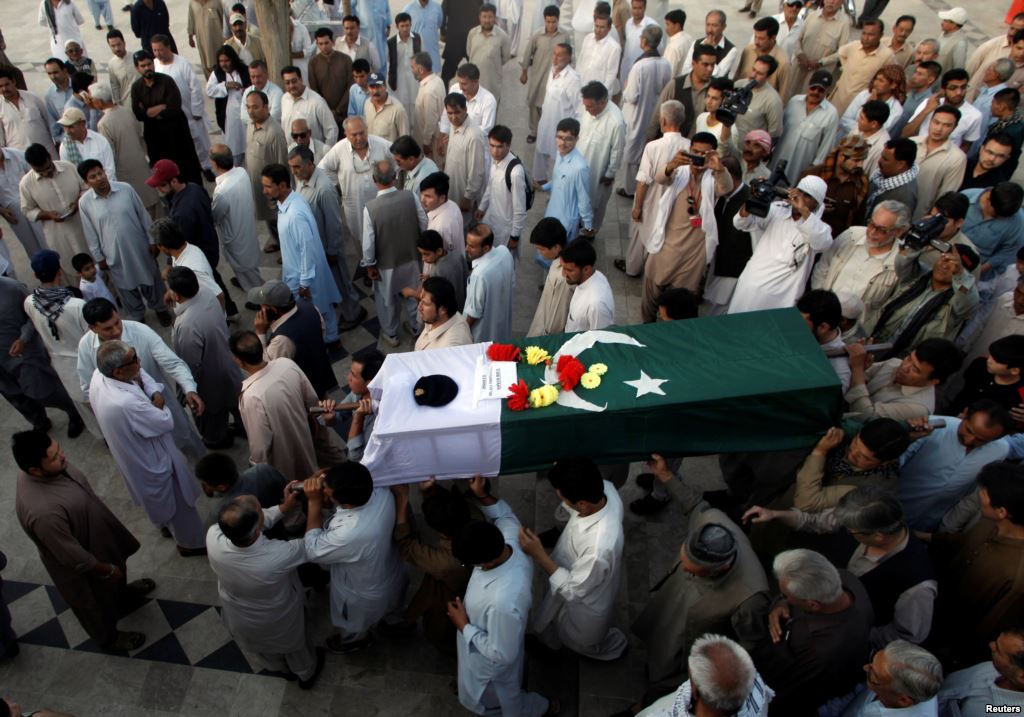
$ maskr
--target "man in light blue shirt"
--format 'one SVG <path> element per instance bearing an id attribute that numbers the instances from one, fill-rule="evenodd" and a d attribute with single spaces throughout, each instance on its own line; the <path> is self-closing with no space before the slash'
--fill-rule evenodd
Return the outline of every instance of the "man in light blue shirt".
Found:
<path id="1" fill-rule="evenodd" d="M 349 89 L 348 117 L 356 116 L 363 117 L 364 104 L 369 97 L 368 90 L 368 80 L 371 68 L 369 62 L 362 57 L 354 61 L 352 65 L 352 74 L 354 82 Z"/>
<path id="2" fill-rule="evenodd" d="M 841 714 L 841 717 L 885 717 L 889 715 L 904 717 L 937 717 L 937 694 L 943 682 L 943 672 L 939 660 L 930 652 L 905 640 L 894 640 L 883 649 L 876 651 L 865 668 L 867 675 L 866 686 L 857 687 L 860 692 Z"/>
<path id="3" fill-rule="evenodd" d="M 977 473 L 988 463 L 1004 460 L 1009 452 L 1009 444 L 1003 436 L 1011 429 L 1012 420 L 1006 410 L 994 401 L 982 399 L 968 407 L 966 418 L 942 417 L 946 424 L 944 428 L 937 428 L 913 443 L 900 459 L 900 470 L 897 485 L 897 494 L 906 512 L 906 521 L 913 530 L 934 532 L 947 511 L 974 489 Z"/>
<path id="4" fill-rule="evenodd" d="M 472 267 L 467 289 L 465 307 L 463 312 L 472 331 L 474 342 L 508 342 L 511 338 L 512 307 L 515 284 L 515 261 L 510 251 L 503 245 L 494 246 L 494 236 L 490 226 L 480 223 L 468 231 L 466 238 L 466 256 L 471 261 Z"/>
<path id="5" fill-rule="evenodd" d="M 341 296 L 330 270 L 315 218 L 306 199 L 291 189 L 291 176 L 287 167 L 279 164 L 271 164 L 262 169 L 261 178 L 264 196 L 278 203 L 278 228 L 282 257 L 282 281 L 287 284 L 295 296 L 311 300 L 324 319 L 324 341 L 330 350 L 339 346 L 336 306 L 341 303 Z"/>
<path id="6" fill-rule="evenodd" d="M 44 65 L 45 70 L 52 83 L 45 93 L 44 102 L 50 117 L 50 131 L 55 143 L 61 142 L 63 138 L 63 127 L 57 123 L 63 112 L 67 102 L 72 96 L 70 77 L 65 65 L 56 58 L 51 58 Z"/>
<path id="7" fill-rule="evenodd" d="M 434 0 L 411 0 L 402 11 L 412 16 L 412 32 L 421 37 L 423 51 L 428 53 L 431 57 L 434 68 L 440 68 L 440 33 L 444 20 L 444 15 L 441 5 Z"/>
<path id="8" fill-rule="evenodd" d="M 565 227 L 569 243 L 574 240 L 582 219 L 583 227 L 582 236 L 592 237 L 593 208 L 590 199 L 588 186 L 589 178 L 589 167 L 581 153 L 575 149 L 579 137 L 580 123 L 571 117 L 560 120 L 556 128 L 556 146 L 559 154 L 555 164 L 551 179 L 547 184 L 543 185 L 542 190 L 550 192 L 550 196 L 544 216 L 557 218 Z"/>
<path id="9" fill-rule="evenodd" d="M 968 237 L 977 249 L 981 260 L 980 273 L 982 281 L 989 281 L 1003 273 L 1007 267 L 1015 262 L 1017 252 L 1024 243 L 1024 213 L 1021 208 L 1024 197 L 1024 189 L 1012 182 L 1001 182 L 990 188 L 976 188 L 963 190 L 962 194 L 969 199 L 970 205 L 961 232 Z"/>

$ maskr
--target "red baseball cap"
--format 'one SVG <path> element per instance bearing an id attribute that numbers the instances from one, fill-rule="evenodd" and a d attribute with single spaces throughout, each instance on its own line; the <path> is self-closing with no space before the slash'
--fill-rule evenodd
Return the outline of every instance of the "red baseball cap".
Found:
<path id="1" fill-rule="evenodd" d="M 172 179 L 178 178 L 181 173 L 177 164 L 171 160 L 167 159 L 160 159 L 153 165 L 151 176 L 145 182 L 149 187 L 156 188 L 161 185 L 166 184 Z"/>

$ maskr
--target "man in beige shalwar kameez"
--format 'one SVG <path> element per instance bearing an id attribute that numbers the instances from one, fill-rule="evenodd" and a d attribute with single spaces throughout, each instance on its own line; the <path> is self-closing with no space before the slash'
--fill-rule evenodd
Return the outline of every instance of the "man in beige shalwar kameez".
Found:
<path id="1" fill-rule="evenodd" d="M 567 44 L 571 42 L 569 34 L 559 30 L 559 11 L 556 5 L 550 5 L 544 9 L 544 28 L 534 33 L 530 38 L 522 57 L 520 82 L 527 85 L 526 101 L 529 108 L 529 137 L 536 138 L 541 111 L 544 101 L 548 77 L 551 73 L 552 59 L 555 46 L 559 44 Z"/>
<path id="2" fill-rule="evenodd" d="M 198 49 L 205 76 L 209 76 L 217 65 L 217 52 L 225 42 L 225 30 L 227 26 L 225 22 L 224 11 L 220 0 L 190 0 L 188 9 L 187 30 L 190 46 Z"/>
<path id="3" fill-rule="evenodd" d="M 65 281 L 70 285 L 70 277 L 77 276 L 71 265 L 71 259 L 75 254 L 88 252 L 77 206 L 78 199 L 86 187 L 72 164 L 61 160 L 54 161 L 40 145 L 31 145 L 26 152 L 25 159 L 32 168 L 21 180 L 19 187 L 21 210 L 28 220 L 41 222 L 45 241 L 48 248 L 60 254 Z"/>
<path id="4" fill-rule="evenodd" d="M 90 94 L 96 107 L 104 111 L 96 130 L 110 142 L 115 159 L 116 173 L 119 180 L 128 183 L 136 192 L 151 215 L 155 215 L 160 202 L 160 194 L 145 183 L 151 172 L 146 156 L 140 125 L 131 110 L 116 103 L 112 93 L 112 88 L 102 83 L 90 86 Z"/>
<path id="5" fill-rule="evenodd" d="M 842 0 L 824 0 L 823 8 L 809 13 L 801 30 L 795 49 L 796 54 L 789 73 L 789 85 L 785 92 L 781 92 L 783 101 L 787 102 L 793 96 L 804 92 L 810 76 L 816 69 L 835 65 L 839 48 L 848 42 L 851 26 L 850 18 L 841 11 Z"/>
<path id="6" fill-rule="evenodd" d="M 502 85 L 502 68 L 511 58 L 511 47 L 509 35 L 496 25 L 496 15 L 494 6 L 489 4 L 481 5 L 479 16 L 480 24 L 467 32 L 466 43 L 468 62 L 476 65 L 480 72 L 480 84 L 494 95 L 496 102 L 500 105 Z"/>
<path id="7" fill-rule="evenodd" d="M 261 175 L 263 168 L 269 164 L 287 164 L 288 141 L 280 124 L 271 116 L 270 107 L 262 92 L 252 92 L 246 98 L 246 108 L 251 121 L 246 126 L 245 168 L 252 184 L 257 217 L 258 220 L 267 222 L 274 237 L 274 243 L 267 248 L 276 248 L 276 230 L 277 214 L 276 209 L 263 194 Z"/>

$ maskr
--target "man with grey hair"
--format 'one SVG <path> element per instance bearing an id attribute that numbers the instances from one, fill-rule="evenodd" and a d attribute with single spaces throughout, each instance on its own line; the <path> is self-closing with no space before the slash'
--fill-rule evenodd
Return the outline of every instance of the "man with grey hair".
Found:
<path id="1" fill-rule="evenodd" d="M 624 186 L 616 192 L 621 196 L 633 197 L 636 189 L 636 176 L 642 160 L 641 156 L 646 140 L 646 130 L 657 104 L 657 98 L 663 87 L 672 79 L 671 66 L 659 53 L 658 48 L 662 38 L 662 29 L 655 24 L 649 24 L 640 31 L 640 44 L 641 54 L 632 64 L 627 76 L 623 78 L 622 113 L 626 126 L 624 153 L 626 160 Z"/>
<path id="2" fill-rule="evenodd" d="M 290 152 L 297 147 L 306 147 L 311 150 L 314 156 L 314 163 L 318 164 L 331 148 L 312 136 L 312 132 L 305 117 L 299 116 L 293 118 L 289 129 L 291 142 L 288 145 L 288 151 Z"/>
<path id="3" fill-rule="evenodd" d="M 864 669 L 867 674 L 866 686 L 842 713 L 842 717 L 881 717 L 888 714 L 897 714 L 909 717 L 934 717 L 937 713 L 937 694 L 943 682 L 943 672 L 940 662 L 933 654 L 918 646 L 903 640 L 896 640 L 876 652 Z"/>
<path id="4" fill-rule="evenodd" d="M 345 257 L 344 244 L 347 233 L 347 226 L 343 220 L 337 191 L 324 172 L 316 166 L 315 154 L 309 146 L 296 145 L 288 154 L 288 164 L 294 178 L 296 192 L 306 199 L 315 218 L 320 238 L 332 276 L 342 298 L 338 331 L 347 331 L 357 327 L 368 313 L 359 304 L 359 295 L 352 282 L 352 277 Z"/>
<path id="5" fill-rule="evenodd" d="M 992 659 L 950 674 L 942 686 L 938 696 L 940 714 L 944 717 L 972 716 L 986 714 L 986 706 L 1001 705 L 1024 707 L 1024 627 L 1014 626 L 1002 630 L 989 645 Z"/>
<path id="6" fill-rule="evenodd" d="M 217 577 L 222 607 L 221 618 L 235 641 L 248 653 L 255 655 L 268 669 L 297 676 L 300 689 L 309 690 L 324 667 L 325 653 L 324 648 L 311 649 L 305 633 L 304 592 L 296 568 L 308 561 L 303 540 L 273 540 L 263 535 L 296 507 L 298 494 L 290 489 L 295 482 L 286 486 L 281 504 L 263 510 L 254 495 L 240 495 L 225 503 L 220 509 L 217 521 L 207 532 L 206 543 L 211 568 Z"/>
<path id="7" fill-rule="evenodd" d="M 638 717 L 763 717 L 768 714 L 768 707 L 774 696 L 773 690 L 766 685 L 758 673 L 749 654 L 741 645 L 722 635 L 706 634 L 696 640 L 689 654 L 687 662 L 689 679 L 680 685 L 675 692 L 660 699 L 639 713 Z"/>
<path id="8" fill-rule="evenodd" d="M 642 272 L 651 235 L 655 228 L 656 215 L 661 198 L 670 187 L 656 181 L 659 168 L 666 166 L 680 150 L 689 150 L 690 141 L 681 134 L 687 119 L 685 106 L 679 100 L 671 99 L 661 103 L 659 112 L 661 137 L 648 143 L 644 146 L 637 170 L 633 175 L 635 182 L 635 193 L 631 215 L 630 240 L 625 259 L 615 259 L 614 265 L 629 276 L 638 277 Z M 627 167 L 627 172 L 633 171 Z"/>
<path id="9" fill-rule="evenodd" d="M 113 152 L 117 178 L 121 181 L 129 184 L 139 196 L 150 215 L 155 217 L 160 200 L 160 195 L 156 190 L 146 184 L 151 172 L 146 156 L 140 125 L 130 108 L 115 102 L 111 87 L 104 83 L 90 85 L 89 92 L 94 106 L 103 112 L 96 129 L 109 143 Z"/>
<path id="10" fill-rule="evenodd" d="M 1002 57 L 988 64 L 971 78 L 971 87 L 968 93 L 968 101 L 982 113 L 982 126 L 984 130 L 983 137 L 976 142 L 976 147 L 972 148 L 971 154 L 975 153 L 983 140 L 991 121 L 991 106 L 994 96 L 1000 91 L 1006 88 L 1016 69 L 1016 63 L 1008 57 Z"/>
<path id="11" fill-rule="evenodd" d="M 167 528 L 177 544 L 178 553 L 183 557 L 205 555 L 205 529 L 196 508 L 199 489 L 186 459 L 173 442 L 174 419 L 166 403 L 177 399 L 172 395 L 165 399 L 165 388 L 143 369 L 136 349 L 119 340 L 110 340 L 101 344 L 96 352 L 96 367 L 89 385 L 90 402 L 107 444 L 134 503 L 142 506 L 150 520 L 157 528 Z"/>
<path id="12" fill-rule="evenodd" d="M 257 212 L 250 176 L 244 167 L 235 166 L 234 159 L 229 147 L 219 143 L 211 146 L 210 157 L 215 178 L 211 209 L 214 223 L 226 257 L 234 273 L 231 282 L 246 292 L 263 284 L 259 270 L 260 252 L 257 235 Z"/>
<path id="13" fill-rule="evenodd" d="M 391 347 L 399 346 L 398 333 L 403 303 L 408 318 L 405 324 L 406 331 L 414 338 L 418 335 L 420 326 L 415 299 L 402 296 L 402 288 L 419 284 L 419 253 L 417 249 L 419 234 L 427 229 L 427 216 L 413 192 L 396 189 L 397 171 L 389 159 L 375 162 L 372 174 L 378 194 L 363 207 L 360 266 L 365 267 L 368 275 L 376 284 L 374 288 L 374 299 L 383 340 Z"/>
<path id="14" fill-rule="evenodd" d="M 842 232 L 822 254 L 811 275 L 811 288 L 854 294 L 864 302 L 865 311 L 861 319 L 862 325 L 873 326 L 885 305 L 892 297 L 899 283 L 895 265 L 899 241 L 910 228 L 910 209 L 904 204 L 894 200 L 887 200 L 876 204 L 867 226 L 853 226 Z"/>
<path id="15" fill-rule="evenodd" d="M 675 689 L 686 676 L 686 658 L 698 637 L 708 632 L 730 635 L 749 648 L 768 638 L 764 633 L 764 617 L 769 604 L 768 583 L 763 569 L 743 531 L 721 511 L 709 508 L 701 501 L 701 494 L 677 479 L 663 458 L 654 455 L 649 463 L 654 480 L 664 485 L 684 515 L 690 515 L 688 535 L 679 552 L 679 562 L 656 586 L 650 601 L 632 627 L 633 632 L 646 643 L 649 686 L 640 704 L 647 704 Z"/>
<path id="16" fill-rule="evenodd" d="M 869 635 L 874 619 L 870 598 L 860 581 L 849 572 L 837 570 L 823 555 L 806 549 L 796 549 L 780 553 L 774 558 L 773 569 L 779 585 L 780 594 L 768 615 L 769 640 L 762 642 L 752 653 L 764 680 L 777 692 L 773 710 L 782 715 L 814 714 L 818 706 L 830 699 L 848 694 L 861 679 L 862 667 L 870 652 Z"/>

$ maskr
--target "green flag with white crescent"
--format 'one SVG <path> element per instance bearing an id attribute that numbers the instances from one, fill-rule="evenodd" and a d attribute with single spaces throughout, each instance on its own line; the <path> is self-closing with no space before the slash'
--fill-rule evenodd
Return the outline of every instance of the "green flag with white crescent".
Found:
<path id="1" fill-rule="evenodd" d="M 601 331 L 527 338 L 515 342 L 525 356 L 527 346 L 544 348 L 556 362 L 559 353 L 575 356 L 586 368 L 601 363 L 607 367 L 597 387 L 560 392 L 558 402 L 541 408 L 513 411 L 505 400 L 474 401 L 479 361 L 487 362 L 485 344 L 430 351 L 390 355 L 370 387 L 379 414 L 363 460 L 379 484 L 407 482 L 435 474 L 439 478 L 480 474 L 517 473 L 550 467 L 553 461 L 566 455 L 585 455 L 600 463 L 620 463 L 645 459 L 655 452 L 670 456 L 792 449 L 813 444 L 841 415 L 842 396 L 840 380 L 796 309 L 784 309 L 729 316 L 612 328 Z M 411 387 L 420 376 L 438 373 L 450 375 L 459 386 L 459 395 L 449 405 L 439 408 L 420 406 L 411 398 Z M 531 366 L 523 359 L 516 364 L 517 375 L 531 389 L 558 382 L 554 363 Z"/>

